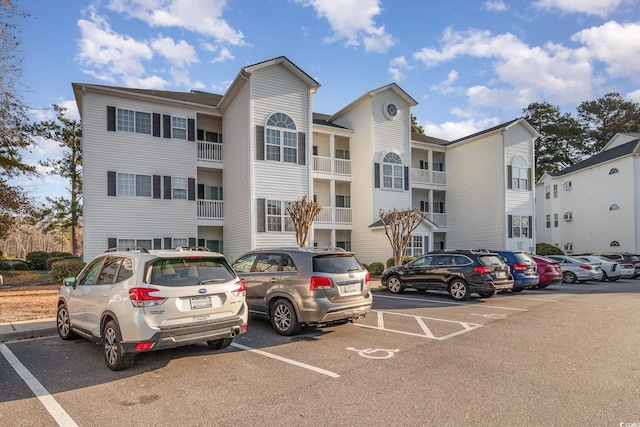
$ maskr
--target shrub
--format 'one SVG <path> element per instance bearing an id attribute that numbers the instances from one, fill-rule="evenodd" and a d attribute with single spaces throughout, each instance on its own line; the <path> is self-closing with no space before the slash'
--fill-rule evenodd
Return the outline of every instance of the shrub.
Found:
<path id="1" fill-rule="evenodd" d="M 77 276 L 86 264 L 78 259 L 64 259 L 54 262 L 51 266 L 51 270 L 53 277 L 55 281 L 61 283 L 67 277 L 73 277 Z"/>
<path id="2" fill-rule="evenodd" d="M 46 270 L 48 266 L 47 264 L 47 260 L 49 257 L 49 253 L 42 251 L 36 251 L 26 254 L 25 260 L 31 265 L 32 265 L 35 270 Z"/>
<path id="3" fill-rule="evenodd" d="M 55 254 L 64 254 L 60 256 L 54 256 L 52 255 L 48 258 L 47 263 L 47 269 L 50 270 L 53 263 L 57 262 L 58 261 L 69 259 L 73 259 L 77 260 L 81 259 L 78 257 L 74 257 L 74 256 L 70 254 L 65 254 L 59 252 Z"/>
<path id="4" fill-rule="evenodd" d="M 12 270 L 19 271 L 23 271 L 30 270 L 30 266 L 26 264 L 20 263 L 16 264 L 14 264 L 11 268 Z"/>
<path id="5" fill-rule="evenodd" d="M 403 258 L 402 263 L 403 265 L 408 263 L 409 262 L 414 260 L 416 258 L 412 256 L 405 255 Z M 386 264 L 387 268 L 394 267 L 395 265 L 395 261 L 394 257 L 388 258 Z"/>
<path id="6" fill-rule="evenodd" d="M 370 274 L 375 276 L 379 276 L 383 273 L 384 269 L 383 263 L 379 262 L 374 262 L 370 264 L 369 263 L 368 270 Z"/>
<path id="7" fill-rule="evenodd" d="M 536 254 L 541 256 L 550 255 L 564 255 L 563 251 L 553 245 L 545 243 L 537 243 L 536 246 Z"/>
<path id="8" fill-rule="evenodd" d="M 11 270 L 11 266 L 7 263 L 3 261 L 0 261 L 0 270 L 2 270 L 6 271 Z"/>
<path id="9" fill-rule="evenodd" d="M 65 259 L 70 258 L 74 258 L 74 256 L 72 253 L 66 252 L 65 252 L 54 251 L 49 253 L 49 258 L 57 257 Z"/>

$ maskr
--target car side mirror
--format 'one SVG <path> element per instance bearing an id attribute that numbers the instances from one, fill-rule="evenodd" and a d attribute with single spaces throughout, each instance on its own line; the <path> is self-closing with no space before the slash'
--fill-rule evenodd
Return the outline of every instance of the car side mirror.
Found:
<path id="1" fill-rule="evenodd" d="M 75 277 L 68 277 L 64 279 L 63 280 L 63 285 L 66 286 L 71 286 L 75 287 L 76 279 Z"/>

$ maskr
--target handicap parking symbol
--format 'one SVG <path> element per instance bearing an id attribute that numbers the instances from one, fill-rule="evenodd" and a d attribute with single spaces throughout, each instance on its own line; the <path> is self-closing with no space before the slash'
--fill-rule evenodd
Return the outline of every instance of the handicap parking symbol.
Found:
<path id="1" fill-rule="evenodd" d="M 388 359 L 394 356 L 394 355 L 401 350 L 398 349 L 393 350 L 383 349 L 366 349 L 360 350 L 350 347 L 346 350 L 356 351 L 361 356 L 366 358 L 377 359 Z"/>

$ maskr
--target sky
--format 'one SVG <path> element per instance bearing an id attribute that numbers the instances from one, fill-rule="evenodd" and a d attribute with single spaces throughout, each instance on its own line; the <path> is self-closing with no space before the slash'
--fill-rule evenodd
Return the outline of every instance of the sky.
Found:
<path id="1" fill-rule="evenodd" d="M 474 0 L 93 0 L 16 0 L 18 7 L 31 15 L 19 21 L 20 54 L 24 59 L 20 94 L 34 121 L 54 118 L 52 103 L 67 107 L 67 117 L 80 120 L 70 84 L 87 83 L 175 91 L 201 90 L 223 95 L 242 67 L 284 55 L 322 85 L 312 99 L 314 112 L 332 114 L 369 91 L 395 82 L 419 103 L 411 111 L 428 136 L 453 140 L 522 116 L 522 110 L 533 102 L 547 102 L 575 116 L 575 108 L 582 102 L 593 100 L 615 91 L 626 100 L 640 102 L 640 0 Z M 64 181 L 51 175 L 33 179 L 20 178 L 17 182 L 34 198 L 67 196 Z M 60 156 L 60 146 L 50 141 L 38 140 L 36 148 L 22 156 L 26 163 Z"/>

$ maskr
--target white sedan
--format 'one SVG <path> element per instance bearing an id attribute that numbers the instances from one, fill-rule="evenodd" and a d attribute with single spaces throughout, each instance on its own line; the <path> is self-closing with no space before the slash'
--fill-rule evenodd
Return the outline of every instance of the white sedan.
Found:
<path id="1" fill-rule="evenodd" d="M 611 260 L 596 256 L 575 256 L 574 258 L 585 262 L 590 264 L 599 266 L 602 270 L 603 274 L 602 281 L 608 280 L 611 281 L 616 281 L 622 277 L 622 271 L 619 263 Z"/>

